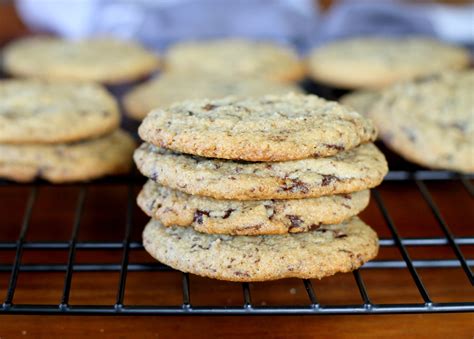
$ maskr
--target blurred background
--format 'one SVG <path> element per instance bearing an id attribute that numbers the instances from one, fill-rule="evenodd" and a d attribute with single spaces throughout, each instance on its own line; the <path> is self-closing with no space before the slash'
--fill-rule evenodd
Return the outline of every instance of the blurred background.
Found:
<path id="1" fill-rule="evenodd" d="M 171 0 L 161 1 L 139 0 L 71 0 L 67 1 L 49 0 L 30 0 L 4 1 L 0 2 L 0 44 L 32 32 L 48 33 L 69 38 L 79 38 L 96 35 L 110 35 L 137 40 L 153 50 L 162 50 L 171 43 L 182 40 L 236 36 L 258 39 L 273 40 L 289 43 L 304 53 L 310 48 L 331 40 L 358 35 L 395 35 L 418 34 L 434 36 L 443 40 L 472 47 L 474 43 L 474 2 L 466 0 L 436 1 L 397 1 L 393 0 L 377 1 L 307 0 L 240 0 L 236 1 L 202 0 Z"/>

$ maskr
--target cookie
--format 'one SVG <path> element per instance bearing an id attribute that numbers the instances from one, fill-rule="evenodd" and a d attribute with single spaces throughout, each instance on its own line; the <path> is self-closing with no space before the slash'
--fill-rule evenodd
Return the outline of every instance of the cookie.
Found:
<path id="1" fill-rule="evenodd" d="M 380 88 L 402 80 L 407 80 L 443 71 L 461 69 L 467 67 L 470 61 L 469 52 L 463 48 L 457 47 L 428 38 L 421 37 L 393 38 L 367 37 L 334 42 L 311 51 L 308 61 L 309 73 L 314 80 L 340 88 Z"/>
<path id="2" fill-rule="evenodd" d="M 269 94 L 286 94 L 291 92 L 298 93 L 302 93 L 302 91 L 298 86 L 291 84 L 278 83 L 259 78 L 240 78 L 225 76 L 204 74 L 172 73 L 162 73 L 159 77 L 158 77 L 138 86 L 126 95 L 124 99 L 124 104 L 127 113 L 130 117 L 141 120 L 154 108 L 165 108 L 176 102 L 187 100 L 200 99 L 216 99 L 232 95 L 239 97 L 257 97 Z"/>
<path id="3" fill-rule="evenodd" d="M 99 85 L 88 83 L 73 83 L 61 81 L 15 80 L 0 80 L 0 143 L 52 143 L 67 142 L 96 137 L 110 132 L 118 127 L 120 119 L 117 103 L 113 97 L 103 88 Z"/>
<path id="4" fill-rule="evenodd" d="M 167 51 L 165 67 L 167 71 L 189 73 L 200 73 L 239 77 L 262 77 L 274 81 L 292 82 L 302 79 L 306 72 L 304 65 L 299 59 L 298 55 L 289 47 L 269 42 L 260 42 L 238 39 L 215 40 L 186 42 L 175 44 Z"/>
<path id="5" fill-rule="evenodd" d="M 158 57 L 132 41 L 122 41 L 109 38 L 103 38 L 75 41 L 70 41 L 49 37 L 30 37 L 15 41 L 6 47 L 3 53 L 3 66 L 5 71 L 15 76 L 88 81 L 115 84 L 129 82 L 142 78 L 157 69 L 159 64 Z"/>
<path id="6" fill-rule="evenodd" d="M 107 175 L 125 173 L 130 169 L 132 154 L 135 147 L 135 142 L 126 132 L 118 130 L 100 138 L 88 140 L 67 144 L 39 145 L 28 145 L 0 144 L 0 177 L 23 182 L 31 181 L 37 178 L 42 178 L 55 183 L 75 181 L 84 181 Z"/>
<path id="7" fill-rule="evenodd" d="M 473 100 L 474 86 L 474 70 L 446 73 L 397 85 L 383 92 L 381 99 L 372 108 L 369 114 L 380 130 L 380 136 L 387 146 L 410 161 L 433 169 L 446 169 L 469 173 L 474 172 L 474 104 Z"/>
<path id="8" fill-rule="evenodd" d="M 359 90 L 345 95 L 340 98 L 339 102 L 344 105 L 350 107 L 362 115 L 367 116 L 372 107 L 380 97 L 380 92 L 373 90 Z"/>
<path id="9" fill-rule="evenodd" d="M 149 221 L 143 233 L 144 248 L 157 260 L 177 270 L 216 279 L 232 281 L 263 281 L 287 278 L 319 279 L 340 272 L 351 272 L 376 256 L 378 252 L 378 239 L 376 233 L 356 216 L 342 224 L 326 225 L 306 233 L 275 235 L 247 236 L 213 235 L 200 233 L 189 227 L 165 227 L 155 220 Z"/>
<path id="10" fill-rule="evenodd" d="M 312 158 L 294 161 L 267 163 L 258 162 L 256 163 L 204 158 L 176 153 L 171 151 L 148 144 L 143 144 L 135 151 L 134 158 L 141 173 L 162 185 L 190 194 L 206 196 L 218 199 L 244 200 L 285 199 L 297 199 L 319 197 L 324 195 L 349 193 L 375 187 L 381 182 L 388 170 L 386 161 L 383 154 L 372 144 L 365 144 L 348 151 L 341 152 L 334 156 L 322 158 Z"/>
<path id="11" fill-rule="evenodd" d="M 150 180 L 144 186 L 137 199 L 138 204 L 146 214 L 158 220 L 165 226 L 177 226 L 192 227 L 199 232 L 214 234 L 251 235 L 296 233 L 306 232 L 323 224 L 334 224 L 339 223 L 361 212 L 368 205 L 370 194 L 368 190 L 347 194 L 325 196 L 318 198 L 283 200 L 262 200 L 254 201 L 220 200 L 188 194 L 159 185 Z"/>
<path id="12" fill-rule="evenodd" d="M 376 131 L 371 121 L 335 102 L 327 101 L 314 95 L 290 94 L 281 96 L 270 95 L 257 98 L 240 99 L 232 97 L 220 99 L 187 101 L 175 104 L 165 109 L 154 110 L 145 118 L 138 131 L 142 139 L 150 143 L 176 151 L 200 156 L 251 161 L 284 161 L 300 159 L 316 156 L 330 156 L 342 151 L 356 147 L 360 144 L 374 140 L 376 136 Z"/>

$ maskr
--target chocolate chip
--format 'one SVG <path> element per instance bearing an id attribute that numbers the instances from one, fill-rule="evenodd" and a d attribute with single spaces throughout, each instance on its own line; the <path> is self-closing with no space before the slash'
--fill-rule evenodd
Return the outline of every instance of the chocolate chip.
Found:
<path id="1" fill-rule="evenodd" d="M 284 186 L 280 186 L 280 190 L 285 191 L 296 192 L 300 192 L 305 194 L 309 192 L 309 190 L 305 183 L 298 179 L 286 179 L 290 182 L 285 182 Z"/>
<path id="2" fill-rule="evenodd" d="M 153 171 L 150 176 L 150 179 L 154 181 L 157 181 L 159 177 L 158 172 L 154 171 Z"/>
<path id="3" fill-rule="evenodd" d="M 314 223 L 310 225 L 308 229 L 309 230 L 317 230 L 321 227 L 321 223 L 315 224 Z"/>
<path id="4" fill-rule="evenodd" d="M 235 270 L 234 275 L 239 276 L 250 277 L 250 275 L 248 273 L 240 271 L 236 271 Z"/>
<path id="5" fill-rule="evenodd" d="M 211 104 L 207 104 L 201 108 L 203 108 L 203 109 L 207 111 L 212 110 L 218 107 L 218 106 Z"/>
<path id="6" fill-rule="evenodd" d="M 345 149 L 345 147 L 341 145 L 331 144 L 323 144 L 326 148 L 333 149 L 339 151 L 344 151 Z"/>
<path id="7" fill-rule="evenodd" d="M 323 178 L 321 184 L 321 186 L 327 186 L 333 182 L 333 181 L 337 181 L 339 179 L 336 176 L 332 175 L 326 175 L 322 174 Z"/>
<path id="8" fill-rule="evenodd" d="M 210 212 L 197 209 L 194 214 L 193 222 L 197 222 L 198 224 L 202 224 L 203 222 L 203 215 L 207 215 L 205 216 L 209 217 L 209 213 Z"/>
<path id="9" fill-rule="evenodd" d="M 297 228 L 300 227 L 303 222 L 303 221 L 299 216 L 293 215 L 286 215 L 286 216 L 290 221 L 291 225 L 290 230 L 293 228 Z"/>
<path id="10" fill-rule="evenodd" d="M 154 206 L 156 202 L 156 199 L 153 199 L 148 205 L 148 210 L 150 210 L 150 211 L 154 209 Z M 156 209 L 160 209 L 162 205 L 161 204 L 157 204 Z"/>
<path id="11" fill-rule="evenodd" d="M 347 237 L 347 234 L 343 233 L 345 232 L 339 231 L 333 231 L 335 239 L 336 238 L 343 238 Z"/>
<path id="12" fill-rule="evenodd" d="M 278 142 L 284 141 L 289 137 L 285 135 L 275 135 L 273 136 L 269 136 L 268 138 L 273 141 Z"/>
<path id="13" fill-rule="evenodd" d="M 224 216 L 221 218 L 226 219 L 227 219 L 235 209 L 228 209 L 227 211 L 226 209 Z"/>
<path id="14" fill-rule="evenodd" d="M 207 250 L 211 249 L 210 248 L 210 245 L 206 247 L 203 246 L 199 244 L 193 244 L 191 247 L 191 249 L 195 249 L 196 247 L 200 249 Z"/>
<path id="15" fill-rule="evenodd" d="M 353 197 L 349 194 L 341 194 L 341 196 L 345 199 L 351 200 L 352 198 Z"/>

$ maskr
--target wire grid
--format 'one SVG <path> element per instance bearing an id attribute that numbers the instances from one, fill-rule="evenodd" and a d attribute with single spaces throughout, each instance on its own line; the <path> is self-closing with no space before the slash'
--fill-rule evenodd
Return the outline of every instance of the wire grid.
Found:
<path id="1" fill-rule="evenodd" d="M 275 306 L 257 306 L 252 303 L 251 291 L 248 283 L 242 283 L 242 306 L 192 306 L 189 275 L 182 272 L 182 303 L 178 305 L 160 306 L 123 305 L 128 271 L 172 271 L 173 269 L 160 263 L 129 263 L 130 251 L 143 249 L 142 243 L 131 241 L 133 207 L 135 203 L 133 191 L 135 186 L 140 185 L 135 175 L 125 178 L 105 179 L 99 182 L 124 184 L 128 186 L 127 210 L 125 223 L 125 236 L 121 242 L 81 242 L 77 240 L 89 184 L 80 185 L 71 237 L 68 242 L 25 242 L 39 185 L 49 185 L 44 182 L 35 183 L 31 188 L 22 222 L 20 234 L 16 242 L 0 242 L 0 250 L 16 250 L 13 265 L 0 265 L 0 272 L 11 272 L 7 292 L 0 310 L 0 314 L 13 314 L 140 315 L 166 314 L 171 315 L 205 315 L 312 314 L 373 314 L 406 313 L 461 312 L 474 312 L 474 302 L 462 302 L 434 303 L 416 268 L 432 268 L 461 267 L 473 287 L 474 278 L 471 266 L 474 266 L 474 260 L 466 260 L 458 245 L 474 245 L 474 236 L 464 237 L 455 237 L 440 212 L 426 186 L 425 182 L 433 180 L 459 180 L 470 196 L 474 197 L 474 188 L 470 181 L 473 177 L 442 171 L 391 171 L 384 181 L 410 181 L 415 183 L 422 197 L 436 219 L 445 237 L 429 238 L 401 238 L 388 209 L 377 189 L 372 189 L 373 197 L 393 237 L 380 239 L 380 247 L 397 247 L 403 260 L 376 260 L 366 263 L 362 268 L 408 269 L 408 270 L 424 303 L 392 304 L 375 304 L 371 300 L 359 270 L 352 272 L 363 303 L 354 305 L 320 305 L 310 280 L 301 280 L 309 298 L 307 305 Z M 92 272 L 119 271 L 119 277 L 114 304 L 109 306 L 99 305 L 70 305 L 69 300 L 73 273 L 81 271 Z M 21 271 L 36 272 L 65 272 L 62 295 L 58 304 L 31 305 L 27 304 L 14 304 L 14 297 L 18 276 Z M 75 264 L 76 249 L 101 250 L 122 250 L 122 258 L 120 263 L 96 264 Z M 67 264 L 22 264 L 23 249 L 48 250 L 68 250 Z M 456 255 L 456 259 L 428 260 L 412 260 L 405 246 L 444 246 L 449 245 Z M 6 182 L 0 182 L 4 185 L 22 185 Z"/>

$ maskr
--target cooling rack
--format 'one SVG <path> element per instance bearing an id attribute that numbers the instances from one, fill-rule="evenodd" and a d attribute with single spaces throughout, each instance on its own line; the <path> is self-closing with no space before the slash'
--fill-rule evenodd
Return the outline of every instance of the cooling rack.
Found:
<path id="1" fill-rule="evenodd" d="M 352 273 L 335 275 L 344 279 L 341 285 L 328 278 L 318 281 L 293 279 L 289 285 L 285 280 L 268 283 L 223 283 L 175 271 L 171 268 L 153 260 L 145 253 L 140 240 L 140 233 L 147 220 L 135 203 L 136 196 L 144 180 L 136 170 L 128 176 L 101 179 L 90 183 L 66 185 L 52 185 L 43 181 L 27 184 L 0 181 L 0 314 L 105 315 L 270 315 L 381 314 L 454 312 L 474 312 L 474 279 L 472 269 L 474 265 L 474 228 L 472 214 L 461 215 L 474 209 L 473 176 L 444 171 L 427 171 L 404 161 L 379 144 L 387 157 L 391 170 L 380 187 L 373 189 L 369 215 L 363 213 L 362 219 L 378 214 L 380 218 L 368 223 L 379 233 L 381 252 L 377 258 Z M 463 232 L 454 231 L 430 186 L 437 184 L 445 194 L 447 203 L 463 225 Z M 343 93 L 304 82 L 306 90 L 334 100 Z M 120 234 L 106 240 L 81 236 L 85 223 L 94 229 L 85 233 L 92 235 L 104 229 Z M 272 293 L 283 297 L 272 303 L 258 295 L 268 289 L 277 289 Z M 103 205 L 96 195 L 111 190 L 106 198 L 117 202 L 112 209 Z M 434 228 L 430 235 L 401 236 L 408 229 L 414 230 Z M 429 269 L 438 284 L 428 286 L 422 273 Z M 41 284 L 51 285 L 55 290 L 54 298 L 41 298 L 42 293 L 50 294 Z M 336 300 L 328 300 L 329 291 L 319 287 L 330 288 L 333 283 L 336 295 L 343 296 Z M 124 127 L 136 133 L 137 123 L 125 120 Z M 405 297 L 405 285 L 413 285 L 411 298 Z M 379 296 L 389 290 L 392 296 L 390 301 Z M 450 298 L 447 293 L 459 289 L 456 298 Z M 124 92 L 124 88 L 116 88 L 112 91 L 119 96 Z M 431 217 L 433 223 L 426 225 L 420 221 Z M 73 280 L 80 275 L 84 278 L 77 285 Z M 405 209 L 410 210 L 405 218 L 399 218 Z M 228 288 L 233 288 L 232 297 L 226 297 Z M 89 211 L 95 208 L 95 216 L 91 219 Z M 104 220 L 111 215 L 115 216 L 107 224 Z M 55 236 L 57 232 L 66 234 L 65 238 Z M 101 282 L 100 278 L 111 275 L 110 279 Z M 402 276 L 407 278 L 398 283 L 396 278 Z M 46 196 L 41 194 L 51 190 L 55 192 Z M 449 251 L 450 256 L 436 256 Z M 142 295 L 140 302 L 132 296 Z M 87 260 L 80 258 L 80 254 L 86 254 Z M 130 277 L 139 273 L 139 280 Z M 406 208 L 415 203 L 417 208 Z M 448 276 L 450 280 L 437 279 Z M 367 287 L 368 277 L 372 286 Z M 384 252 L 396 253 L 387 256 Z M 174 274 L 170 281 L 168 274 Z M 378 273 L 373 278 L 371 272 Z"/>
<path id="2" fill-rule="evenodd" d="M 443 235 L 442 237 L 417 237 L 405 238 L 401 237 L 388 207 L 378 189 L 372 190 L 372 198 L 382 216 L 391 236 L 381 238 L 380 243 L 381 248 L 391 247 L 397 249 L 401 256 L 401 260 L 375 260 L 365 264 L 362 268 L 352 273 L 362 302 L 358 304 L 323 304 L 319 301 L 311 280 L 301 280 L 301 285 L 307 293 L 307 302 L 300 305 L 257 305 L 252 302 L 251 284 L 241 283 L 242 299 L 239 305 L 193 305 L 190 290 L 190 276 L 182 272 L 181 285 L 181 303 L 174 305 L 137 305 L 123 303 L 127 287 L 127 275 L 131 272 L 169 272 L 171 268 L 157 262 L 131 263 L 129 259 L 131 252 L 144 250 L 141 243 L 131 239 L 132 228 L 144 226 L 133 224 L 136 191 L 144 181 L 135 173 L 128 177 L 104 179 L 93 184 L 106 187 L 111 185 L 124 187 L 127 191 L 125 217 L 122 223 L 115 226 L 124 228 L 124 238 L 120 241 L 80 241 L 78 237 L 90 184 L 73 185 L 77 191 L 72 230 L 69 241 L 28 241 L 27 237 L 32 219 L 32 212 L 38 199 L 38 192 L 50 184 L 42 182 L 27 185 L 1 181 L 0 190 L 12 186 L 28 190 L 19 235 L 15 241 L 0 241 L 0 251 L 13 251 L 14 255 L 10 262 L 0 264 L 0 272 L 10 273 L 5 295 L 0 310 L 0 314 L 79 314 L 150 315 L 154 314 L 207 315 L 239 314 L 246 315 L 269 314 L 372 314 L 395 313 L 463 312 L 474 311 L 474 300 L 457 302 L 434 302 L 418 271 L 424 268 L 461 268 L 472 287 L 474 279 L 471 267 L 474 263 L 472 259 L 466 259 L 461 250 L 461 246 L 474 244 L 474 235 L 459 237 L 455 236 L 443 216 L 428 188 L 427 183 L 438 181 L 460 184 L 472 200 L 473 194 L 472 177 L 441 171 L 402 171 L 391 171 L 382 184 L 402 182 L 413 184 L 435 219 Z M 360 271 L 385 268 L 391 274 L 398 274 L 402 269 L 408 271 L 422 300 L 420 303 L 380 304 L 372 301 Z M 70 303 L 73 275 L 79 272 L 119 272 L 118 283 L 106 287 L 113 290 L 116 295 L 114 303 L 109 305 L 75 305 Z M 23 272 L 32 272 L 43 275 L 59 272 L 63 272 L 61 296 L 56 304 L 38 304 L 16 303 L 14 298 L 18 279 Z M 407 247 L 435 246 L 449 246 L 456 256 L 452 259 L 412 259 Z M 118 262 L 104 263 L 76 263 L 76 250 L 121 251 L 121 258 Z M 43 251 L 61 251 L 67 253 L 67 260 L 63 263 L 41 263 L 28 264 L 22 262 L 23 253 L 30 250 Z M 214 281 L 209 279 L 210 292 Z M 472 219 L 465 222 L 472 223 Z"/>

